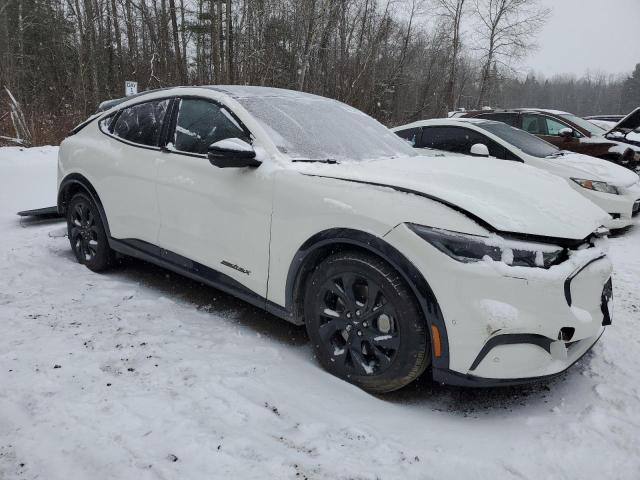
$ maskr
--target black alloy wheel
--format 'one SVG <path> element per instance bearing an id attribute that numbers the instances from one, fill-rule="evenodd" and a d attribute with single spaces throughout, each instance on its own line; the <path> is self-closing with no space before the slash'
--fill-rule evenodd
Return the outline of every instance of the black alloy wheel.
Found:
<path id="1" fill-rule="evenodd" d="M 429 342 L 424 320 L 412 293 L 398 274 L 386 263 L 372 255 L 356 252 L 347 252 L 334 255 L 323 262 L 312 275 L 307 288 L 304 313 L 308 332 L 313 342 L 316 355 L 324 367 L 332 373 L 369 391 L 380 393 L 397 389 L 411 382 L 421 374 L 429 363 Z"/>
<path id="2" fill-rule="evenodd" d="M 71 247 L 78 262 L 85 265 L 93 271 L 101 271 L 111 266 L 115 259 L 115 254 L 109 247 L 106 233 L 100 215 L 92 201 L 85 193 L 78 193 L 72 198 L 67 209 L 67 219 L 68 235 Z"/>

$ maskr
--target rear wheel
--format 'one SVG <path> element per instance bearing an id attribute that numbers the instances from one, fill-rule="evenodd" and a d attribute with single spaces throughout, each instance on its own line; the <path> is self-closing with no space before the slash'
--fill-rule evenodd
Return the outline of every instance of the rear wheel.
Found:
<path id="1" fill-rule="evenodd" d="M 332 255 L 317 267 L 307 284 L 304 306 L 306 325 L 318 360 L 330 372 L 373 393 L 389 392 L 403 387 L 417 378 L 429 364 L 429 341 L 425 321 L 410 289 L 396 271 L 388 264 L 375 256 L 358 252 L 345 252 Z"/>
<path id="2" fill-rule="evenodd" d="M 71 247 L 78 262 L 83 264 L 93 271 L 102 271 L 112 266 L 115 261 L 115 253 L 109 246 L 106 232 L 97 208 L 89 196 L 84 193 L 78 193 L 72 197 L 67 210 L 67 219 L 68 235 Z"/>

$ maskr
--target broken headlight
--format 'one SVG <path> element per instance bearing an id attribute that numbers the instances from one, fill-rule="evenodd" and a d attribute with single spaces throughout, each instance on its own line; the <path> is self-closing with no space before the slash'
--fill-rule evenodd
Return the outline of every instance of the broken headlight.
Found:
<path id="1" fill-rule="evenodd" d="M 467 263 L 480 261 L 486 258 L 513 266 L 548 268 L 555 264 L 559 263 L 565 259 L 566 253 L 563 248 L 555 245 L 506 239 L 496 235 L 488 237 L 460 233 L 447 230 L 412 224 L 408 224 L 409 228 L 422 238 L 439 250 L 455 260 Z"/>

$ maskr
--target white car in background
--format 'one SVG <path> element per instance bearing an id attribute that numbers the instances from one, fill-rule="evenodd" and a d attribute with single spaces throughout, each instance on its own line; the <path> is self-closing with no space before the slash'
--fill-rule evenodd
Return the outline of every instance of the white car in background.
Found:
<path id="1" fill-rule="evenodd" d="M 434 149 L 457 154 L 491 157 L 497 160 L 520 162 L 546 171 L 565 179 L 569 185 L 608 213 L 609 217 L 604 225 L 611 229 L 620 229 L 633 225 L 633 217 L 640 213 L 640 177 L 630 170 L 610 162 L 592 157 L 562 150 L 536 136 L 501 122 L 472 118 L 442 119 L 423 120 L 391 129 L 398 135 L 408 141 L 416 148 Z"/>
<path id="2" fill-rule="evenodd" d="M 116 253 L 138 257 L 220 289 L 296 324 L 305 324 L 318 360 L 330 372 L 371 392 L 388 392 L 410 383 L 427 369 L 437 382 L 476 386 L 526 382 L 562 372 L 586 353 L 610 323 L 611 263 L 597 243 L 605 213 L 550 174 L 514 164 L 483 159 L 426 159 L 377 121 L 342 103 L 314 95 L 262 87 L 216 86 L 171 88 L 116 102 L 76 129 L 59 147 L 58 209 L 67 219 L 70 244 L 77 260 L 95 272 L 114 264 Z"/>

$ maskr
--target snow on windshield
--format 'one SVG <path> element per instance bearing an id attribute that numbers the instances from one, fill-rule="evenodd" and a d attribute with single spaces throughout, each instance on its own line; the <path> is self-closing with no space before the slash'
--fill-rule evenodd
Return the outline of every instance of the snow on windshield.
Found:
<path id="1" fill-rule="evenodd" d="M 416 155 L 415 151 L 404 141 L 377 121 L 358 110 L 336 101 L 319 97 L 305 96 L 292 97 L 280 96 L 249 96 L 238 100 L 261 124 L 281 152 L 294 159 L 313 160 L 359 161 L 371 159 Z"/>

